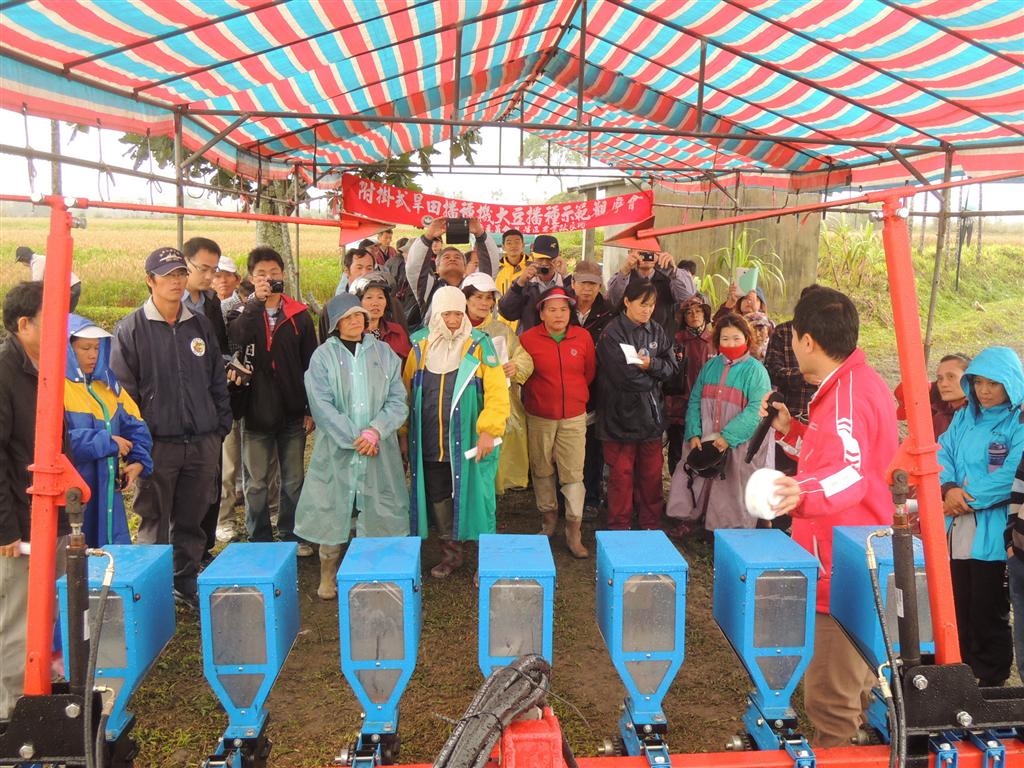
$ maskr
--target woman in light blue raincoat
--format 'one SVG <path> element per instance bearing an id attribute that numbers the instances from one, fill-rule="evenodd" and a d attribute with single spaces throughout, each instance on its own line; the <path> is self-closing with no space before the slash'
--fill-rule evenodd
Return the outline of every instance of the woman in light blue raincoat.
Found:
<path id="1" fill-rule="evenodd" d="M 962 659 L 969 664 L 983 686 L 1001 686 L 1008 679 L 1012 657 L 1012 647 L 1006 579 L 1006 546 L 1004 535 L 1008 521 L 1008 508 L 1014 474 L 1024 452 L 1024 425 L 1021 408 L 1024 401 L 1024 370 L 1016 353 L 1008 347 L 991 347 L 982 351 L 969 365 L 961 381 L 969 403 L 957 411 L 947 431 L 939 439 L 939 463 L 951 563 L 951 572 Z"/>
<path id="2" fill-rule="evenodd" d="M 315 443 L 296 512 L 295 533 L 303 539 L 320 544 L 321 579 L 317 595 L 326 600 L 336 598 L 335 578 L 342 544 L 348 541 L 353 525 L 357 536 L 405 536 L 409 534 L 409 497 L 397 433 L 408 417 L 406 393 L 401 374 L 401 361 L 387 344 L 364 332 L 369 315 L 355 296 L 346 293 L 333 297 L 325 307 L 332 334 L 313 354 L 304 379 L 311 411 L 316 426 Z"/>

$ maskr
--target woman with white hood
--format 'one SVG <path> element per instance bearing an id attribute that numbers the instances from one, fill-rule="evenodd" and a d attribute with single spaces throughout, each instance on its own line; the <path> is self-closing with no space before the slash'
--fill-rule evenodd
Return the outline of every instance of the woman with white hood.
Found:
<path id="1" fill-rule="evenodd" d="M 526 426 L 526 414 L 521 399 L 521 387 L 534 371 L 533 359 L 520 343 L 514 329 L 497 317 L 496 308 L 500 293 L 493 278 L 484 272 L 475 272 L 464 278 L 461 287 L 467 301 L 467 315 L 473 327 L 490 336 L 506 376 L 510 397 L 510 413 L 503 438 L 495 488 L 499 495 L 511 488 L 527 488 L 529 484 L 529 459 Z"/>
<path id="2" fill-rule="evenodd" d="M 334 599 L 337 595 L 335 580 L 342 544 L 347 542 L 353 530 L 357 536 L 408 536 L 408 511 L 409 502 L 397 433 L 407 418 L 406 392 L 401 378 L 401 361 L 388 344 L 365 332 L 369 314 L 354 295 L 345 293 L 334 296 L 324 308 L 332 334 L 314 351 L 304 380 L 312 415 L 317 427 L 312 455 L 296 510 L 295 535 L 320 545 L 321 578 L 317 593 L 322 600 Z"/>
<path id="3" fill-rule="evenodd" d="M 405 363 L 404 376 L 410 395 L 409 461 L 412 483 L 410 506 L 410 534 L 427 537 L 429 520 L 436 528 L 441 540 L 442 559 L 430 572 L 435 578 L 444 578 L 463 563 L 463 542 L 495 531 L 495 479 L 500 455 L 494 441 L 503 435 L 510 410 L 507 380 L 489 335 L 474 329 L 466 313 L 466 297 L 457 287 L 445 286 L 434 293 L 429 326 L 412 335 L 412 350 Z"/>

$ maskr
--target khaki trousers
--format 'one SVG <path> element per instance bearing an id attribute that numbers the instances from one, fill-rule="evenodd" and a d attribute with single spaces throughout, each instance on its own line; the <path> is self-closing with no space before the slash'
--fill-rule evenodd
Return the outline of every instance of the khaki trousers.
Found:
<path id="1" fill-rule="evenodd" d="M 850 745 L 850 741 L 863 722 L 862 715 L 876 680 L 875 675 L 835 620 L 830 615 L 818 613 L 816 617 L 814 654 L 804 677 L 804 708 L 815 729 L 814 748 L 825 748 Z"/>
<path id="2" fill-rule="evenodd" d="M 582 516 L 582 495 L 575 493 L 575 485 L 582 487 L 584 463 L 586 451 L 586 413 L 575 417 L 556 421 L 527 414 L 528 445 L 531 472 L 538 510 L 543 512 L 556 510 L 558 505 L 555 477 L 557 470 L 557 480 L 567 501 L 566 518 L 570 520 L 579 520 Z M 578 494 L 580 503 L 575 503 Z"/>
<path id="3" fill-rule="evenodd" d="M 0 720 L 7 720 L 17 700 L 22 694 L 26 655 L 29 556 L 21 556 L 16 558 L 0 557 Z M 60 578 L 66 571 L 66 554 L 67 536 L 57 538 L 56 577 Z M 55 618 L 57 609 L 55 600 Z"/>

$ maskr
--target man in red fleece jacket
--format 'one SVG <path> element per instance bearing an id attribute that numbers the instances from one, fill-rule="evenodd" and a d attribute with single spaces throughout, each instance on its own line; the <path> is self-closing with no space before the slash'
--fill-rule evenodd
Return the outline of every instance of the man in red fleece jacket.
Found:
<path id="1" fill-rule="evenodd" d="M 797 456 L 797 474 L 776 480 L 776 491 L 780 499 L 775 513 L 793 515 L 792 537 L 822 563 L 817 588 L 817 617 L 815 633 L 815 654 L 805 674 L 805 709 L 816 730 L 816 747 L 846 746 L 859 728 L 864 696 L 873 684 L 873 673 L 829 613 L 829 591 L 832 565 L 832 536 L 834 526 L 891 525 L 894 509 L 885 476 L 899 441 L 893 399 L 886 384 L 857 347 L 860 319 L 850 298 L 833 289 L 819 288 L 804 295 L 795 308 L 791 343 L 804 377 L 820 384 L 810 403 L 808 424 L 793 419 L 784 404 L 773 404 L 778 412 L 773 422 L 785 449 Z"/>
<path id="2" fill-rule="evenodd" d="M 568 547 L 573 557 L 584 558 L 589 554 L 581 540 L 581 526 L 585 495 L 583 479 L 589 387 L 596 373 L 596 351 L 590 333 L 578 325 L 571 324 L 571 309 L 575 304 L 575 298 L 561 286 L 555 286 L 542 293 L 536 305 L 541 322 L 521 335 L 520 342 L 534 360 L 534 370 L 523 386 L 523 402 L 527 415 L 528 444 L 532 478 L 538 510 L 542 513 L 542 533 L 550 537 L 554 533 L 558 518 L 557 484 L 564 496 L 566 513 L 565 534 Z"/>

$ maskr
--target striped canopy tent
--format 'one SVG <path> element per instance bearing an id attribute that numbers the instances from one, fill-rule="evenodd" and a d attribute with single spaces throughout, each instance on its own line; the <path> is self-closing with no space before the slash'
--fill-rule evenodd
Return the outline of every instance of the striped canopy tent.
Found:
<path id="1" fill-rule="evenodd" d="M 439 0 L 11 0 L 0 4 L 0 107 L 33 115 L 152 135 L 173 135 L 179 122 L 183 145 L 238 173 L 270 180 L 299 170 L 308 177 L 373 163 L 450 138 L 470 128 L 492 125 L 518 127 L 583 154 L 591 162 L 685 187 L 728 179 L 792 190 L 879 186 L 941 177 L 946 165 L 971 177 L 1024 168 L 1024 7 L 1017 0 Z"/>

